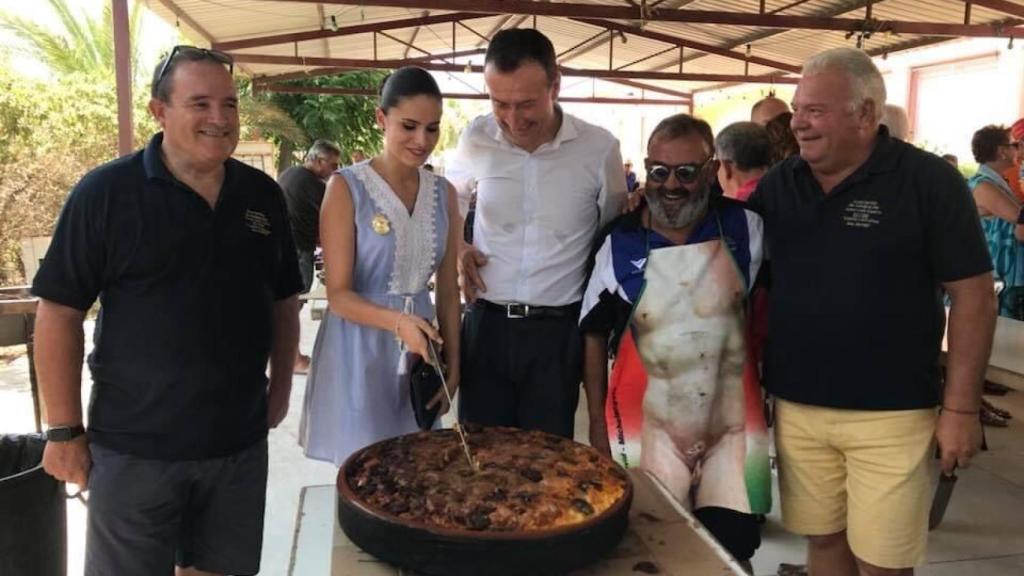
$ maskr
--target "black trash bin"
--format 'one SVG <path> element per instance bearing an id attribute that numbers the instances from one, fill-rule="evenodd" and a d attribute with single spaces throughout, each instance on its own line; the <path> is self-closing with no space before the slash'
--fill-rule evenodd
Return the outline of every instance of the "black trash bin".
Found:
<path id="1" fill-rule="evenodd" d="M 30 435 L 0 435 L 0 576 L 66 576 L 66 496 L 64 485 L 45 472 L 41 464 L 45 440 L 40 434 Z"/>

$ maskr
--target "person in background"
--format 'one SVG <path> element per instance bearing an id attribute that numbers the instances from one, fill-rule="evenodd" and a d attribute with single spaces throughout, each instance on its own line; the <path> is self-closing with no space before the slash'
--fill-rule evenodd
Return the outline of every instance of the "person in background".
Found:
<path id="1" fill-rule="evenodd" d="M 326 180 L 338 167 L 341 154 L 340 146 L 327 140 L 317 139 L 307 152 L 302 165 L 289 167 L 279 175 L 278 182 L 284 193 L 301 275 L 303 283 L 303 294 L 308 293 L 312 287 L 314 275 L 314 255 L 319 242 L 319 230 L 320 208 L 325 192 Z M 305 374 L 309 368 L 310 358 L 297 350 L 295 365 L 295 372 Z"/>
<path id="2" fill-rule="evenodd" d="M 959 169 L 959 162 L 958 157 L 954 154 L 948 153 L 941 155 L 942 159 L 948 162 L 952 166 Z"/>
<path id="3" fill-rule="evenodd" d="M 765 125 L 771 144 L 771 163 L 773 166 L 794 155 L 799 152 L 799 146 L 793 133 L 791 126 L 793 114 L 789 112 L 784 112 L 771 120 Z"/>
<path id="4" fill-rule="evenodd" d="M 758 101 L 752 106 L 751 111 L 750 120 L 762 126 L 767 125 L 769 121 L 779 116 L 779 115 L 790 111 L 789 105 L 784 101 L 771 94 L 770 95 Z"/>
<path id="5" fill-rule="evenodd" d="M 81 180 L 69 196 L 32 289 L 41 300 L 36 320 L 35 363 L 50 428 L 43 458 L 44 469 L 58 479 L 89 489 L 85 568 L 86 576 L 173 574 L 180 576 L 258 573 L 260 566 L 267 474 L 267 433 L 285 419 L 298 340 L 298 294 L 302 288 L 285 202 L 278 184 L 264 173 L 230 157 L 239 140 L 238 99 L 229 55 L 201 48 L 177 45 L 154 70 L 149 108 L 162 129 L 143 150 L 96 168 Z M 81 383 L 84 317 L 98 297 L 101 304 L 89 364 L 93 380 L 87 435 L 82 426 Z"/>
<path id="6" fill-rule="evenodd" d="M 410 396 L 410 367 L 417 358 L 428 359 L 428 339 L 443 347 L 441 354 L 447 367 L 447 385 L 453 395 L 459 384 L 459 297 L 456 266 L 461 231 L 454 189 L 446 181 L 421 167 L 437 145 L 443 97 L 431 73 L 417 67 L 403 67 L 391 74 L 382 86 L 376 120 L 383 133 L 383 151 L 372 159 L 344 168 L 330 179 L 320 215 L 329 310 L 321 323 L 315 343 L 298 437 L 307 457 L 341 465 L 351 453 L 373 442 L 419 430 Z M 426 406 L 440 406 L 440 414 L 449 409 L 445 390 L 439 390 Z M 436 273 L 436 315 L 427 284 Z"/>
<path id="7" fill-rule="evenodd" d="M 350 155 L 350 160 L 352 165 L 357 164 L 366 161 L 366 156 L 364 151 L 360 149 L 355 149 Z"/>
<path id="8" fill-rule="evenodd" d="M 938 448 L 944 474 L 969 465 L 982 440 L 979 413 L 982 378 L 991 347 L 996 311 L 990 263 L 980 226 L 963 179 L 949 164 L 934 155 L 892 137 L 880 123 L 886 95 L 883 77 L 867 54 L 854 48 L 837 48 L 814 55 L 804 65 L 793 102 L 792 126 L 801 151 L 766 173 L 747 203 L 763 217 L 773 273 L 763 380 L 775 400 L 775 427 L 783 524 L 791 531 L 808 537 L 808 572 L 813 576 L 910 575 L 925 559 L 932 477 L 930 465 Z M 948 351 L 944 392 L 939 391 L 939 356 L 945 323 L 942 289 L 950 296 Z"/>
<path id="9" fill-rule="evenodd" d="M 586 271 L 586 262 L 599 227 L 616 218 L 627 193 L 619 142 L 607 131 L 565 113 L 557 103 L 561 78 L 553 45 L 541 32 L 528 28 L 501 30 L 490 42 L 485 58 L 484 76 L 494 113 L 476 118 L 462 133 L 447 173 L 458 186 L 464 211 L 471 191 L 467 183 L 476 182 L 477 193 L 473 245 L 465 247 L 460 260 L 462 286 L 467 305 L 463 323 L 463 381 L 459 400 L 460 421 L 537 429 L 572 438 L 581 378 L 582 338 L 577 325 Z"/>
<path id="10" fill-rule="evenodd" d="M 725 195 L 745 202 L 756 187 L 759 180 L 771 166 L 771 141 L 766 129 L 755 122 L 738 122 L 728 126 L 719 133 L 715 140 L 716 158 L 718 162 L 717 178 Z"/>
<path id="11" fill-rule="evenodd" d="M 1009 185 L 1002 175 L 1007 169 L 1019 161 L 1019 144 L 1010 140 L 1009 130 L 1002 126 L 989 126 L 981 128 L 973 134 L 971 145 L 974 158 L 979 164 L 978 170 L 967 182 L 972 192 L 988 245 L 996 279 L 1002 281 L 1004 286 L 999 295 L 999 315 L 1024 321 L 1024 234 L 1024 214 L 1021 203 L 1015 198 Z"/>
<path id="12" fill-rule="evenodd" d="M 884 108 L 884 113 L 881 123 L 888 128 L 891 137 L 907 142 L 911 140 L 910 129 L 910 123 L 905 109 L 899 106 L 891 104 L 886 104 Z"/>
<path id="13" fill-rule="evenodd" d="M 747 297 L 759 273 L 762 256 L 762 220 L 733 199 L 712 194 L 709 184 L 715 180 L 714 143 L 709 124 L 683 113 L 666 118 L 655 127 L 647 146 L 645 203 L 639 209 L 618 218 L 596 252 L 579 322 L 585 336 L 584 384 L 587 392 L 591 444 L 629 468 L 639 466 L 651 472 L 683 506 L 688 507 L 735 558 L 746 565 L 761 541 L 755 515 L 769 512 L 771 483 L 761 387 L 746 336 L 749 318 Z M 607 358 L 615 358 L 609 375 Z"/>
<path id="14" fill-rule="evenodd" d="M 1024 144 L 1024 117 L 1011 124 L 1010 133 L 1011 143 L 1017 146 L 1018 153 L 1013 166 L 1006 168 L 1002 174 L 1013 192 L 1015 197 L 1019 202 L 1024 203 L 1024 163 L 1022 163 L 1022 153 L 1024 150 L 1019 147 Z"/>
<path id="15" fill-rule="evenodd" d="M 630 160 L 625 161 L 623 166 L 626 178 L 626 189 L 628 193 L 633 193 L 639 188 L 640 184 L 635 173 L 632 168 L 633 166 Z"/>

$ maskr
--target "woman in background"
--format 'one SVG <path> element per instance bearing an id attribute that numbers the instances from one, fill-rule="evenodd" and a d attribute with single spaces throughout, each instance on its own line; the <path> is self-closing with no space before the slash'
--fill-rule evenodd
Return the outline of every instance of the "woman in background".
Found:
<path id="1" fill-rule="evenodd" d="M 972 152 L 980 168 L 968 181 L 977 207 L 992 259 L 995 278 L 1002 281 L 1005 286 L 999 296 L 999 315 L 1024 321 L 1024 225 L 1022 221 L 1022 206 L 1015 197 L 1009 184 L 1001 174 L 1016 162 L 1019 152 L 1016 145 L 1011 144 L 1008 128 L 989 125 L 975 132 L 972 138 Z"/>

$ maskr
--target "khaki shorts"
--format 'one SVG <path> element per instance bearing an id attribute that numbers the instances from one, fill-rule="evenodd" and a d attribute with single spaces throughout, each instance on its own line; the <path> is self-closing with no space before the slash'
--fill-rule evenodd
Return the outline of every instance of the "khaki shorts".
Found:
<path id="1" fill-rule="evenodd" d="M 844 410 L 800 404 L 778 400 L 776 404 L 776 443 L 778 454 L 782 517 L 787 530 L 804 535 L 827 535 L 846 530 L 851 549 L 858 558 L 873 565 L 886 568 L 906 568 L 922 564 L 925 560 L 928 516 L 932 491 L 930 464 L 934 454 L 933 438 L 937 410 L 874 411 Z"/>

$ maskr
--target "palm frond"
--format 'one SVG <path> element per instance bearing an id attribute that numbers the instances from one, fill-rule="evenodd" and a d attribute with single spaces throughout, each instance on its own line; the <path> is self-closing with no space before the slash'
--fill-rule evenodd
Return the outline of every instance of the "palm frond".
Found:
<path id="1" fill-rule="evenodd" d="M 0 27 L 11 32 L 22 41 L 22 45 L 14 47 L 17 51 L 34 57 L 48 64 L 57 72 L 68 72 L 80 69 L 80 63 L 74 53 L 68 41 L 64 36 L 57 34 L 30 20 L 6 13 L 0 12 Z"/>
<path id="2" fill-rule="evenodd" d="M 88 30 L 88 26 L 92 23 L 92 19 L 85 16 L 81 17 L 87 23 L 84 29 L 79 23 L 79 18 L 74 15 L 65 0 L 49 0 L 50 6 L 58 16 L 65 31 L 72 41 L 71 45 L 79 54 L 79 58 L 84 62 L 96 63 L 98 59 L 91 35 Z"/>
<path id="3" fill-rule="evenodd" d="M 104 6 L 101 16 L 97 18 L 84 14 L 75 16 L 67 0 L 48 0 L 50 6 L 57 15 L 60 23 L 51 28 L 46 28 L 31 20 L 0 11 L 0 28 L 7 29 L 22 41 L 18 49 L 47 65 L 57 74 L 79 73 L 94 74 L 106 77 L 113 74 L 115 57 L 112 13 L 109 3 Z M 141 36 L 143 6 L 141 2 L 134 2 L 129 18 L 129 36 L 132 49 L 131 60 L 138 79 L 144 80 L 148 72 L 139 69 L 140 53 L 138 40 Z"/>

